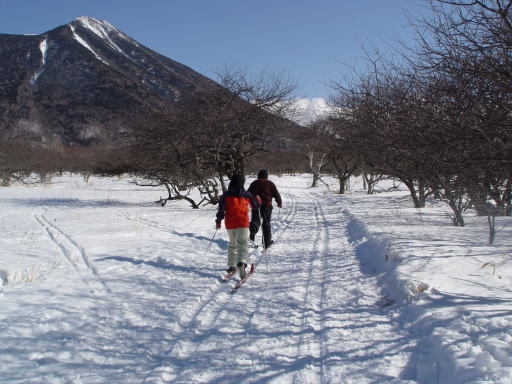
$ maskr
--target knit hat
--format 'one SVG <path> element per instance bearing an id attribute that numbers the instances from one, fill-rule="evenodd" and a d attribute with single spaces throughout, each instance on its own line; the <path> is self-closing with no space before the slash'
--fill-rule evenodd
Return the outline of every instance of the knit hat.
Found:
<path id="1" fill-rule="evenodd" d="M 263 179 L 267 179 L 268 177 L 268 173 L 266 169 L 261 169 L 258 174 L 258 178 Z"/>
<path id="2" fill-rule="evenodd" d="M 243 176 L 236 174 L 232 176 L 229 184 L 228 189 L 234 191 L 239 191 L 239 190 L 244 188 L 244 185 L 245 181 Z"/>

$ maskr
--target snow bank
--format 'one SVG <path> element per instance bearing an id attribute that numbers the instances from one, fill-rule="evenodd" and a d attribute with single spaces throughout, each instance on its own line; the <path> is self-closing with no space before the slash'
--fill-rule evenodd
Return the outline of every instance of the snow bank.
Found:
<path id="1" fill-rule="evenodd" d="M 356 245 L 356 252 L 364 271 L 377 275 L 384 299 L 384 304 L 395 310 L 395 319 L 407 329 L 411 338 L 418 338 L 416 358 L 409 369 L 414 380 L 421 383 L 461 384 L 466 383 L 512 383 L 512 312 L 510 308 L 512 301 L 512 267 L 510 260 L 512 218 L 498 218 L 502 229 L 493 246 L 488 245 L 486 218 L 467 214 L 467 226 L 463 228 L 452 227 L 449 217 L 449 211 L 445 205 L 437 201 L 431 201 L 425 209 L 413 209 L 406 191 L 367 196 L 355 194 L 339 198 L 351 213 L 348 236 Z"/>

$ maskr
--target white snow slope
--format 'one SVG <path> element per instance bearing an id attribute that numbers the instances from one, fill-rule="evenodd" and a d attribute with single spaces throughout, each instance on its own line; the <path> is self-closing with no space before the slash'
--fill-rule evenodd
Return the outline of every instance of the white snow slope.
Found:
<path id="1" fill-rule="evenodd" d="M 228 243 L 225 229 L 214 232 L 215 207 L 192 210 L 183 201 L 162 207 L 153 204 L 162 191 L 134 186 L 129 180 L 92 178 L 86 183 L 80 177 L 66 175 L 45 186 L 0 188 L 0 280 L 0 383 L 508 383 L 512 383 L 512 307 L 511 274 L 512 218 L 498 218 L 499 233 L 493 246 L 487 244 L 487 218 L 466 214 L 467 227 L 452 227 L 445 204 L 432 202 L 424 210 L 413 209 L 406 190 L 365 195 L 355 182 L 348 195 L 335 195 L 323 187 L 311 188 L 309 175 L 273 177 L 283 197 L 283 208 L 273 210 L 274 245 L 265 253 L 253 249 L 251 256 L 257 270 L 242 288 L 232 295 L 231 288 L 239 278 L 221 283 Z"/>

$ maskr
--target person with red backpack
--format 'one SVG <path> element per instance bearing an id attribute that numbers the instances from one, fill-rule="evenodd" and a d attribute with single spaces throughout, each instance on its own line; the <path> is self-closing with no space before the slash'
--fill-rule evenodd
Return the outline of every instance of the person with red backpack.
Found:
<path id="1" fill-rule="evenodd" d="M 266 169 L 261 169 L 258 173 L 258 178 L 251 183 L 248 189 L 248 191 L 261 200 L 261 207 L 259 208 L 259 212 L 253 209 L 250 227 L 250 240 L 254 243 L 255 236 L 259 229 L 260 225 L 260 217 L 263 236 L 263 243 L 265 250 L 272 244 L 271 217 L 273 208 L 272 203 L 272 199 L 274 199 L 279 209 L 282 207 L 282 201 L 281 196 L 276 186 L 272 181 L 268 180 L 268 173 Z"/>
<path id="2" fill-rule="evenodd" d="M 248 248 L 249 226 L 250 222 L 249 217 L 249 206 L 255 209 L 259 208 L 259 204 L 254 196 L 249 192 L 244 189 L 244 177 L 237 175 L 233 175 L 228 186 L 228 190 L 220 197 L 218 210 L 216 216 L 216 228 L 219 229 L 224 218 L 229 239 L 228 256 L 228 273 L 235 273 L 238 267 L 239 274 L 241 279 L 246 278 L 246 269 L 248 261 Z"/>

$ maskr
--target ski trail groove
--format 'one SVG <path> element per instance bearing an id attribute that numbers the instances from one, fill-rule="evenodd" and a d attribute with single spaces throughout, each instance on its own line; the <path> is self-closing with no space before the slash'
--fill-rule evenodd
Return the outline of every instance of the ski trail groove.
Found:
<path id="1" fill-rule="evenodd" d="M 324 262 L 326 246 L 326 241 L 328 237 L 321 205 L 316 197 L 309 194 L 312 201 L 314 221 L 313 226 L 315 228 L 313 241 L 310 249 L 308 252 L 307 269 L 306 284 L 303 302 L 302 303 L 302 316 L 297 351 L 297 358 L 309 360 L 308 367 L 308 372 L 298 371 L 294 374 L 293 382 L 298 384 L 306 382 L 320 382 L 322 375 L 322 364 L 319 368 L 313 361 L 322 359 L 322 338 L 317 336 L 317 333 L 322 327 L 320 316 L 322 312 L 323 292 L 322 286 L 310 283 L 314 281 L 321 280 L 324 270 Z"/>
<path id="2" fill-rule="evenodd" d="M 279 210 L 278 215 L 278 219 L 273 224 L 273 233 L 274 237 L 278 239 L 284 235 L 290 227 L 292 222 L 294 222 L 296 216 L 298 212 L 297 209 L 297 198 L 293 195 L 285 196 L 286 200 L 285 208 L 276 208 Z M 284 210 L 284 214 L 279 213 Z M 275 216 L 275 213 L 272 215 Z"/>
<path id="3" fill-rule="evenodd" d="M 43 229 L 51 241 L 57 245 L 61 252 L 78 273 L 83 280 L 82 270 L 79 265 L 84 265 L 86 270 L 95 277 L 95 278 L 103 287 L 108 292 L 110 291 L 105 281 L 100 276 L 97 270 L 90 262 L 84 248 L 70 236 L 63 231 L 56 225 L 52 223 L 41 213 L 34 214 L 34 218 Z"/>
<path id="4" fill-rule="evenodd" d="M 50 226 L 41 214 L 35 214 L 34 218 L 46 233 L 49 239 L 55 244 L 56 244 L 70 265 L 71 264 L 75 269 L 75 270 L 80 271 L 77 265 L 78 259 L 73 258 L 72 252 L 63 244 L 62 240 L 63 240 L 61 236 L 57 236 L 59 234 L 52 230 Z"/>

